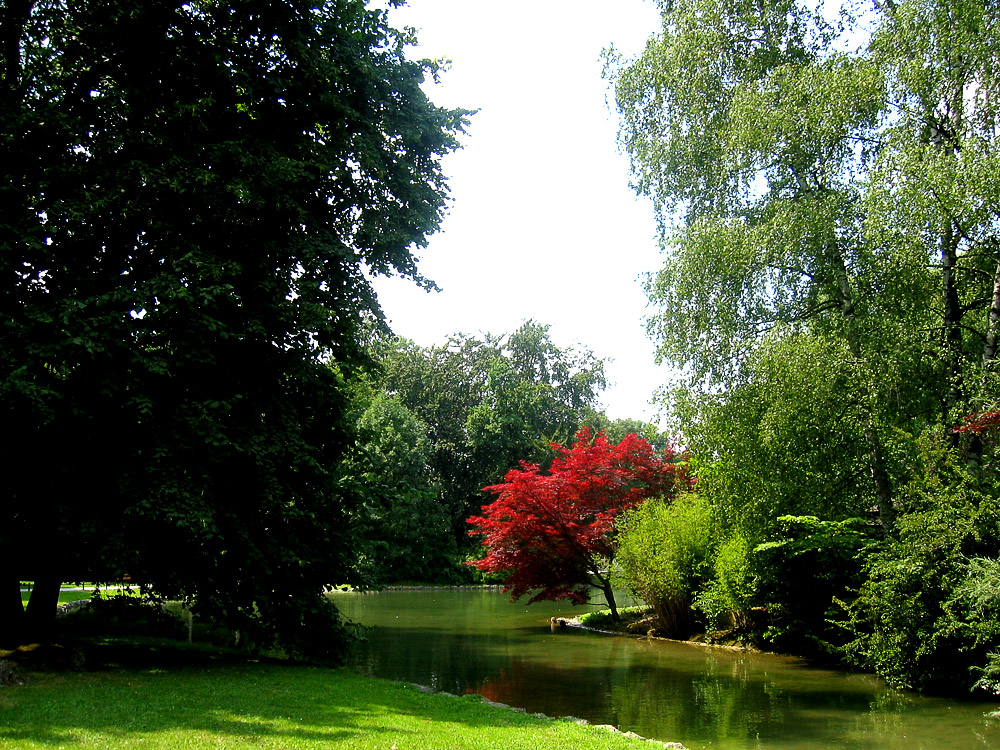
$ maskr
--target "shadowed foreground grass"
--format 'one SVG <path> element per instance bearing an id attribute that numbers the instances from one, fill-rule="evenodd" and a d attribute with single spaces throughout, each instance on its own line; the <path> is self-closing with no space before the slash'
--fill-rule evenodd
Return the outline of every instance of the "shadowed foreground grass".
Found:
<path id="1" fill-rule="evenodd" d="M 108 669 L 96 672 L 36 673 L 28 685 L 0 687 L 0 750 L 131 748 L 207 748 L 231 750 L 272 748 L 286 750 L 358 748 L 392 750 L 554 749 L 623 750 L 663 746 L 566 721 L 550 721 L 483 704 L 477 699 L 424 694 L 412 686 L 364 677 L 350 671 L 274 664 L 243 663 Z"/>

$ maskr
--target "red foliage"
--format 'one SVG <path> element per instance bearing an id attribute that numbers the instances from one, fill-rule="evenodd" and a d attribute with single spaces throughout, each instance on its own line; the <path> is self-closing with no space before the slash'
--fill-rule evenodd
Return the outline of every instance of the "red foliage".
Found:
<path id="1" fill-rule="evenodd" d="M 617 445 L 609 444 L 602 433 L 592 440 L 589 429 L 579 431 L 571 448 L 552 444 L 558 455 L 546 473 L 536 464 L 522 463 L 522 468 L 507 472 L 504 483 L 483 488 L 497 495 L 496 501 L 483 507 L 483 515 L 467 519 L 476 529 L 469 534 L 484 536 L 483 544 L 489 551 L 484 559 L 470 563 L 483 571 L 498 573 L 510 571 L 503 590 L 511 592 L 512 601 L 531 591 L 537 591 L 530 601 L 568 599 L 576 604 L 588 600 L 589 588 L 609 585 L 605 568 L 615 552 L 613 529 L 616 514 L 653 496 L 673 497 L 681 487 L 692 484 L 685 456 L 672 447 L 659 454 L 643 439 L 632 433 Z"/>
<path id="2" fill-rule="evenodd" d="M 961 426 L 954 427 L 953 431 L 958 433 L 968 431 L 980 435 L 989 430 L 996 428 L 1000 425 L 1000 411 L 993 411 L 989 412 L 968 415 L 964 418 L 965 424 Z"/>

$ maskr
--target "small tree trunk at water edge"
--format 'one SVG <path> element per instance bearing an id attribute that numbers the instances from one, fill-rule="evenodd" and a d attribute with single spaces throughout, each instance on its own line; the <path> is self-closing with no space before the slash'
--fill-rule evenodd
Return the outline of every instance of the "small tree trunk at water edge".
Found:
<path id="1" fill-rule="evenodd" d="M 604 581 L 601 589 L 605 596 L 606 600 L 611 612 L 612 619 L 615 623 L 620 621 L 620 616 L 618 611 L 616 602 L 610 581 Z"/>

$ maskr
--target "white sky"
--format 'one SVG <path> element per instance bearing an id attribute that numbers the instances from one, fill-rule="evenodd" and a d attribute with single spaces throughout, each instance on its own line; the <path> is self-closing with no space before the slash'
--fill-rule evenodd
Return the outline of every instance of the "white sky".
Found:
<path id="1" fill-rule="evenodd" d="M 666 380 L 667 368 L 654 366 L 654 344 L 645 336 L 644 319 L 648 311 L 641 278 L 661 265 L 651 207 L 628 187 L 628 161 L 616 147 L 617 118 L 608 103 L 608 86 L 602 78 L 601 50 L 610 45 L 631 56 L 638 52 L 659 21 L 651 0 L 412 0 L 390 14 L 392 25 L 416 27 L 421 42 L 413 57 L 448 57 L 454 63 L 441 84 L 427 88 L 437 105 L 481 110 L 472 120 L 464 149 L 445 160 L 453 202 L 443 227 L 421 254 L 420 270 L 444 290 L 430 294 L 401 279 L 376 279 L 379 298 L 394 332 L 425 346 L 443 343 L 451 333 L 512 333 L 526 318 L 551 326 L 550 335 L 558 347 L 584 346 L 607 360 L 610 385 L 601 398 L 609 416 L 655 420 L 656 410 L 648 402 L 654 390 Z"/>

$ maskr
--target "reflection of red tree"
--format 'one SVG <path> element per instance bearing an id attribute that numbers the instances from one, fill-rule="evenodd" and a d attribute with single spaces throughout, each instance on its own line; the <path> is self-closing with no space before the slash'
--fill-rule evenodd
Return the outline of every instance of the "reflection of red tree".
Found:
<path id="1" fill-rule="evenodd" d="M 571 679 L 571 672 L 567 671 L 565 676 L 557 674 L 554 678 L 551 674 L 546 673 L 544 681 L 540 680 L 538 671 L 518 660 L 514 660 L 510 666 L 501 668 L 497 674 L 481 681 L 475 689 L 471 691 L 483 696 L 492 701 L 508 704 L 517 704 L 522 703 L 539 690 L 538 686 L 543 682 L 548 686 L 568 684 L 564 681 Z M 520 706 L 533 711 L 542 710 L 537 706 Z"/>
<path id="2" fill-rule="evenodd" d="M 492 701 L 522 708 L 531 713 L 540 712 L 553 716 L 577 716 L 601 723 L 611 722 L 607 703 L 611 686 L 624 677 L 628 670 L 629 660 L 610 659 L 610 663 L 593 663 L 576 659 L 563 664 L 543 663 L 529 658 L 513 660 L 493 674 L 478 681 L 472 691 Z"/>
<path id="3" fill-rule="evenodd" d="M 493 678 L 486 678 L 474 686 L 466 689 L 466 693 L 475 693 L 495 702 L 502 702 L 500 698 L 502 691 L 499 684 L 495 683 Z M 499 676 L 499 683 L 503 683 L 506 678 L 507 669 L 501 669 Z"/>
<path id="4" fill-rule="evenodd" d="M 505 483 L 484 488 L 497 495 L 497 500 L 483 507 L 483 515 L 468 519 L 488 551 L 484 559 L 471 563 L 483 571 L 494 573 L 510 572 L 503 588 L 516 599 L 530 591 L 536 592 L 530 601 L 567 599 L 577 604 L 588 600 L 590 587 L 610 588 L 605 567 L 614 554 L 612 527 L 617 513 L 653 496 L 673 496 L 681 485 L 690 484 L 685 455 L 672 446 L 659 453 L 645 440 L 631 433 L 617 445 L 609 444 L 602 433 L 593 438 L 586 427 L 579 432 L 571 448 L 552 444 L 558 455 L 546 473 L 536 464 L 522 463 L 522 468 L 508 471 Z"/>

